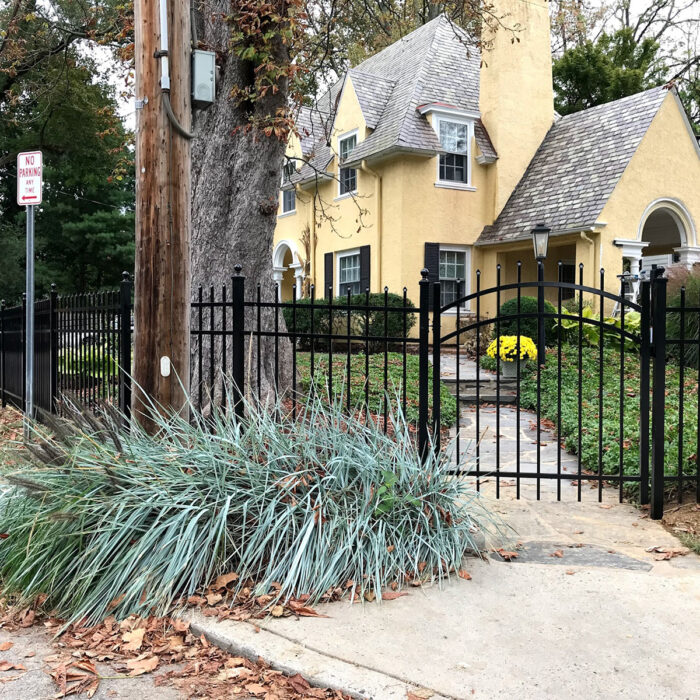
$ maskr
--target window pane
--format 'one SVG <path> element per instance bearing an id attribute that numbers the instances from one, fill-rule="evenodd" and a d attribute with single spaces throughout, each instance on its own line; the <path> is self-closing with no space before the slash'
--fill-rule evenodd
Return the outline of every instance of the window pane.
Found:
<path id="1" fill-rule="evenodd" d="M 340 141 L 340 158 L 341 162 L 345 160 L 351 153 L 354 149 L 356 145 L 358 136 L 354 135 L 349 137 L 345 138 Z"/>
<path id="2" fill-rule="evenodd" d="M 440 154 L 439 179 L 445 181 L 458 182 L 467 183 L 467 156 L 448 153 L 448 154 Z"/>
<path id="3" fill-rule="evenodd" d="M 345 168 L 341 169 L 339 178 L 340 182 L 340 194 L 344 194 L 355 191 L 357 187 L 356 169 Z"/>
<path id="4" fill-rule="evenodd" d="M 358 294 L 361 292 L 360 283 L 360 255 L 359 254 L 345 255 L 339 258 L 339 291 L 340 295 L 346 295 L 349 289 L 351 294 Z"/>
<path id="5" fill-rule="evenodd" d="M 292 190 L 283 190 L 283 213 L 289 212 L 295 210 L 295 190 L 291 189 Z"/>
<path id="6" fill-rule="evenodd" d="M 441 145 L 447 151 L 452 153 L 467 154 L 468 125 L 440 120 L 439 125 L 439 132 Z"/>

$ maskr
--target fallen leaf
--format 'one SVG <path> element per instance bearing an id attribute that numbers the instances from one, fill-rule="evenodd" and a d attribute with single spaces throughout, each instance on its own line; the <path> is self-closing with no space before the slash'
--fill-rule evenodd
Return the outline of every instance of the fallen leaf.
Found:
<path id="1" fill-rule="evenodd" d="M 134 677 L 146 673 L 152 672 L 158 665 L 160 659 L 156 656 L 149 656 L 147 653 L 134 659 L 130 659 L 126 663 L 127 668 L 130 669 L 129 676 Z"/>
<path id="2" fill-rule="evenodd" d="M 127 632 L 122 635 L 122 641 L 126 643 L 123 649 L 126 651 L 137 651 L 141 648 L 146 630 L 145 628 L 138 628 L 134 630 Z"/>
<path id="3" fill-rule="evenodd" d="M 418 688 L 407 692 L 407 700 L 427 700 L 433 696 L 434 692 L 428 689 L 424 688 Z"/>
<path id="4" fill-rule="evenodd" d="M 376 594 L 372 591 L 367 589 L 364 593 L 365 600 L 369 602 L 373 602 L 376 598 Z"/>
<path id="5" fill-rule="evenodd" d="M 573 534 L 584 534 L 584 531 L 582 530 L 578 530 L 573 532 L 575 533 Z"/>
<path id="6" fill-rule="evenodd" d="M 507 551 L 502 548 L 496 550 L 504 560 L 509 561 L 519 556 L 518 552 Z"/>
<path id="7" fill-rule="evenodd" d="M 272 617 L 280 617 L 284 614 L 284 609 L 282 605 L 277 605 L 272 608 L 271 613 Z"/>
<path id="8" fill-rule="evenodd" d="M 299 693 L 306 693 L 311 687 L 309 683 L 298 673 L 294 675 L 289 677 L 288 677 L 287 681 L 293 690 Z"/>
<path id="9" fill-rule="evenodd" d="M 408 596 L 409 594 L 403 591 L 388 591 L 382 594 L 382 600 L 394 600 L 404 596 Z"/>
<path id="10" fill-rule="evenodd" d="M 599 508 L 606 509 L 611 509 L 612 507 L 612 505 L 608 504 L 599 504 Z"/>
<path id="11" fill-rule="evenodd" d="M 213 589 L 224 589 L 228 587 L 228 584 L 237 581 L 239 577 L 238 573 L 231 572 L 217 577 L 217 578 L 212 586 Z"/>
<path id="12" fill-rule="evenodd" d="M 394 545 L 391 545 L 386 548 L 386 550 L 389 554 L 390 553 L 394 551 L 395 547 Z"/>
<path id="13" fill-rule="evenodd" d="M 550 557 L 563 558 L 563 551 L 561 550 L 557 550 L 555 551 L 549 555 Z"/>
<path id="14" fill-rule="evenodd" d="M 206 595 L 207 602 L 210 606 L 214 606 L 223 600 L 223 595 L 219 593 L 210 593 Z"/>
<path id="15" fill-rule="evenodd" d="M 566 570 L 565 574 L 566 573 L 568 575 L 573 575 L 575 572 L 572 570 Z"/>
<path id="16" fill-rule="evenodd" d="M 21 664 L 17 664 L 7 661 L 0 661 L 0 671 L 17 670 L 24 671 L 27 669 Z"/>
<path id="17" fill-rule="evenodd" d="M 7 641 L 5 642 L 0 643 L 0 651 L 6 651 L 10 649 L 13 645 L 13 642 Z"/>
<path id="18" fill-rule="evenodd" d="M 471 574 L 469 574 L 466 570 L 460 569 L 458 573 L 459 577 L 465 580 L 471 580 L 472 578 Z"/>
<path id="19" fill-rule="evenodd" d="M 677 556 L 684 556 L 691 551 L 687 548 L 683 547 L 675 548 L 669 548 L 661 546 L 653 546 L 646 549 L 645 552 L 654 553 L 654 559 L 657 561 L 668 560 Z"/>

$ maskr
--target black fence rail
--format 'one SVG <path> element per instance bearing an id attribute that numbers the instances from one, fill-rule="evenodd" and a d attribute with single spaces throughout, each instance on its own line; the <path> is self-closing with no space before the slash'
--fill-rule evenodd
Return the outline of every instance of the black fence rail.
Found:
<path id="1" fill-rule="evenodd" d="M 92 408 L 103 400 L 117 406 L 128 415 L 130 407 L 130 377 L 132 337 L 132 285 L 126 275 L 119 290 L 66 296 L 59 295 L 53 287 L 48 297 L 35 302 L 34 375 L 34 403 L 38 413 L 63 413 L 67 399 L 82 407 Z M 15 307 L 0 307 L 0 396 L 3 406 L 10 405 L 24 411 L 26 396 L 25 378 L 26 358 L 25 303 Z"/>
<path id="2" fill-rule="evenodd" d="M 196 289 L 191 309 L 191 401 L 205 415 L 217 409 L 244 411 L 244 398 L 281 399 L 295 416 L 314 389 L 343 403 L 348 412 L 373 419 L 387 432 L 391 427 L 390 414 L 399 406 L 413 427 L 421 455 L 451 445 L 456 453 L 455 476 L 465 456 L 471 463 L 467 476 L 480 487 L 489 482 L 500 497 L 502 488 L 534 485 L 537 499 L 547 488 L 554 497 L 624 495 L 633 487 L 642 503 L 651 502 L 652 517 L 659 517 L 669 493 L 680 500 L 692 493 L 700 501 L 700 393 L 698 389 L 700 306 L 689 306 L 684 289 L 667 304 L 666 281 L 659 271 L 641 284 L 634 302 L 623 283 L 619 293 L 611 293 L 601 270 L 597 286 L 585 285 L 582 265 L 577 281 L 522 280 L 521 269 L 504 284 L 498 269 L 493 287 L 484 288 L 478 271 L 475 291 L 446 303 L 424 269 L 415 305 L 404 288 L 397 293 L 348 290 L 340 296 L 311 289 L 310 298 L 282 300 L 277 285 L 248 285 L 238 265 L 229 285 Z M 129 415 L 131 398 L 132 284 L 126 277 L 119 290 L 63 297 L 55 291 L 36 303 L 35 402 L 40 411 L 63 412 L 66 397 L 89 407 L 106 400 Z M 1 308 L 0 313 L 0 395 L 3 405 L 24 406 L 25 342 L 25 307 Z M 542 326 L 555 322 L 557 331 L 546 339 L 547 349 L 527 370 L 517 365 L 513 380 L 501 377 L 504 361 L 498 356 L 485 381 L 479 364 L 491 339 L 508 334 L 522 336 L 526 327 L 536 345 L 542 342 Z M 468 349 L 477 380 L 461 377 L 462 359 Z M 483 308 L 498 308 L 510 300 L 511 313 L 486 316 Z M 557 446 L 554 459 L 544 456 L 547 441 Z M 501 440 L 511 423 L 517 427 L 513 436 Z M 639 457 L 630 465 L 630 443 Z M 493 431 L 484 439 L 487 421 Z M 555 302 L 545 308 L 544 295 Z M 606 316 L 614 306 L 616 318 Z"/>
<path id="3" fill-rule="evenodd" d="M 400 405 L 405 415 L 418 419 L 418 399 L 417 374 L 420 362 L 421 339 L 410 334 L 419 319 L 420 311 L 409 299 L 405 288 L 397 295 L 386 289 L 380 294 L 347 292 L 334 298 L 331 289 L 319 300 L 312 285 L 309 298 L 297 300 L 294 289 L 291 300 L 281 301 L 279 287 L 254 286 L 249 294 L 244 277 L 238 274 L 231 278 L 231 283 L 218 289 L 198 287 L 192 310 L 191 345 L 193 352 L 191 391 L 194 406 L 205 412 L 227 403 L 223 377 L 232 378 L 235 394 L 232 402 L 237 410 L 243 396 L 260 400 L 285 395 L 293 415 L 314 388 L 343 403 L 349 412 L 369 414 L 388 431 L 392 403 Z"/>

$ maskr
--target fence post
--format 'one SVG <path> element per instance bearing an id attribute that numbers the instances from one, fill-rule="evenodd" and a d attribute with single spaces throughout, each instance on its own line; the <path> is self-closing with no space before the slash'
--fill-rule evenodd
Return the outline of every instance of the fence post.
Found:
<path id="1" fill-rule="evenodd" d="M 49 299 L 49 332 L 50 354 L 50 412 L 54 414 L 57 410 L 58 396 L 58 335 L 57 312 L 57 290 L 56 286 L 53 282 L 51 285 Z"/>
<path id="2" fill-rule="evenodd" d="M 5 309 L 6 303 L 3 298 L 0 302 L 0 403 L 3 409 L 6 407 L 6 401 L 5 388 L 6 384 L 5 373 Z"/>
<path id="3" fill-rule="evenodd" d="M 653 343 L 654 357 L 652 427 L 651 503 L 651 519 L 657 520 L 663 517 L 664 497 L 665 398 L 666 344 L 666 310 L 667 280 L 663 277 L 664 267 L 653 269 L 652 292 Z"/>
<path id="4" fill-rule="evenodd" d="M 123 272 L 120 287 L 120 293 L 119 316 L 120 320 L 119 365 L 119 398 L 120 410 L 127 420 L 127 427 L 131 412 L 131 400 L 132 388 L 131 384 L 132 352 L 132 339 L 131 328 L 132 306 L 131 300 L 132 290 L 132 283 L 128 272 Z"/>
<path id="5" fill-rule="evenodd" d="M 650 364 L 651 350 L 650 346 L 651 338 L 651 286 L 649 280 L 645 280 L 640 283 L 641 297 L 641 316 L 640 377 L 640 504 L 645 505 L 650 502 L 649 485 L 650 445 Z"/>
<path id="6" fill-rule="evenodd" d="M 232 376 L 233 406 L 236 417 L 241 420 L 244 415 L 244 405 L 243 401 L 244 389 L 244 369 L 245 347 L 244 339 L 245 323 L 245 310 L 244 299 L 245 277 L 241 275 L 242 267 L 239 263 L 234 266 L 235 274 L 232 278 L 231 293 L 232 321 Z"/>
<path id="7" fill-rule="evenodd" d="M 418 431 L 418 442 L 419 454 L 422 461 L 426 461 L 429 453 L 428 417 L 429 387 L 429 317 L 430 307 L 429 303 L 430 283 L 428 278 L 429 272 L 425 267 L 421 272 L 421 279 L 419 285 L 419 404 Z"/>
<path id="8" fill-rule="evenodd" d="M 440 434 L 441 422 L 441 403 L 440 396 L 441 384 L 440 377 L 441 355 L 441 312 L 440 283 L 437 282 L 433 284 L 432 294 L 433 298 L 432 337 L 433 343 L 433 362 L 432 401 L 433 447 L 437 456 L 441 446 Z"/>

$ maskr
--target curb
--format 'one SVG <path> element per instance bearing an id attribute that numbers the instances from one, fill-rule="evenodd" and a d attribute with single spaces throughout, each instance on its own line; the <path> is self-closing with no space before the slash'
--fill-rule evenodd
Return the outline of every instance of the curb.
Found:
<path id="1" fill-rule="evenodd" d="M 320 653 L 268 630 L 257 627 L 250 623 L 225 620 L 219 622 L 196 611 L 189 611 L 182 616 L 190 623 L 190 630 L 197 636 L 204 635 L 209 642 L 230 653 L 256 661 L 261 658 L 274 669 L 291 675 L 299 673 L 313 686 L 326 687 L 343 692 L 358 700 L 406 700 L 408 691 L 425 691 L 410 683 L 375 670 Z M 435 700 L 448 700 L 436 692 L 431 695 L 421 692 L 421 696 Z"/>

